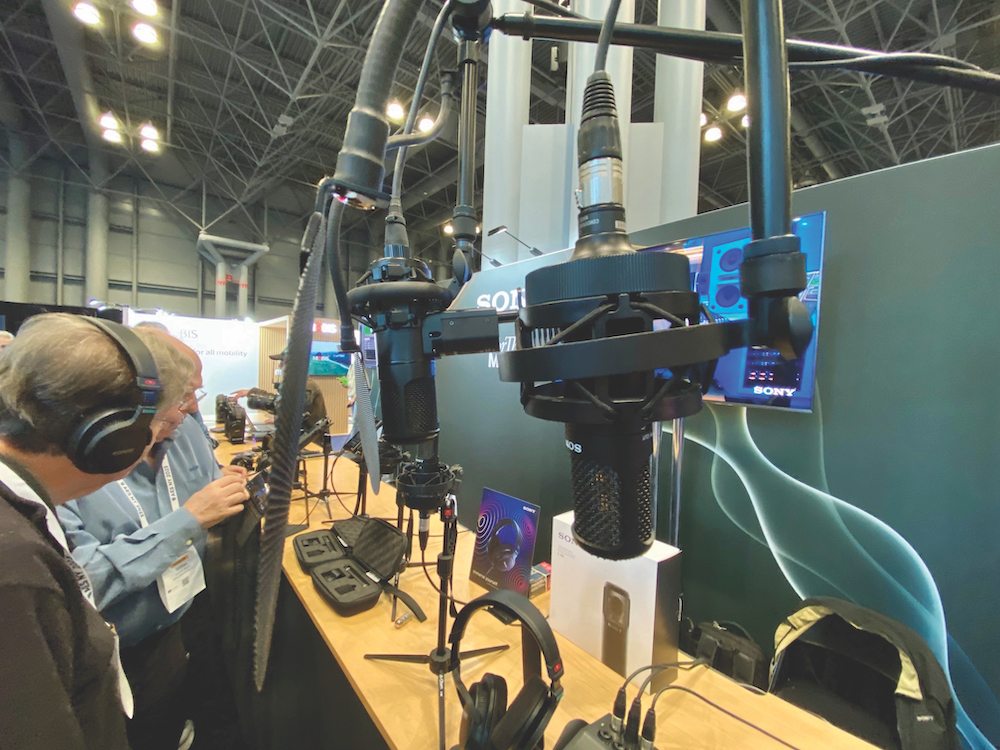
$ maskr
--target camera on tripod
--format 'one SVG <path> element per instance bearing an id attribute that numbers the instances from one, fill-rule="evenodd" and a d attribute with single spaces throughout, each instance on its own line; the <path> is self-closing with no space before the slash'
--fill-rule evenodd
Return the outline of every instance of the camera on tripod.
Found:
<path id="1" fill-rule="evenodd" d="M 274 414 L 276 411 L 278 398 L 277 394 L 273 393 L 259 392 L 252 392 L 247 395 L 247 407 L 253 410 L 264 411 Z"/>
<path id="2" fill-rule="evenodd" d="M 216 422 L 223 424 L 225 437 L 231 444 L 243 444 L 246 426 L 246 414 L 244 409 L 233 399 L 223 394 L 219 394 L 216 398 Z"/>

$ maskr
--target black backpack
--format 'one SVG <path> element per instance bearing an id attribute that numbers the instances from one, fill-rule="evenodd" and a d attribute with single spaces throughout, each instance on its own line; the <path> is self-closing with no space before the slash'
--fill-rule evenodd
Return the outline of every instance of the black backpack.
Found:
<path id="1" fill-rule="evenodd" d="M 780 625 L 775 635 L 775 655 L 772 665 L 769 692 L 822 717 L 841 728 L 877 746 L 902 750 L 959 750 L 953 695 L 943 669 L 921 636 L 901 623 L 871 610 L 836 598 L 809 598 Z"/>

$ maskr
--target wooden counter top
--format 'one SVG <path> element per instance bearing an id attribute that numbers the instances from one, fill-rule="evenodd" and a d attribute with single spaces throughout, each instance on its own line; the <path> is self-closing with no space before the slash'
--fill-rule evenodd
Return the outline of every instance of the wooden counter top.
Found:
<path id="1" fill-rule="evenodd" d="M 423 624 L 414 620 L 397 630 L 390 619 L 391 599 L 385 594 L 372 610 L 347 618 L 338 616 L 315 590 L 310 577 L 299 567 L 290 538 L 284 551 L 284 572 L 294 591 L 389 746 L 400 750 L 437 749 L 437 679 L 426 665 L 366 661 L 365 653 L 427 654 L 436 646 L 438 597 L 420 568 L 411 568 L 401 575 L 400 588 L 415 598 L 429 618 Z M 871 748 L 868 744 L 771 695 L 760 695 L 701 665 L 689 671 L 680 670 L 673 684 L 684 686 L 797 748 Z M 783 747 L 773 739 L 682 691 L 667 691 L 657 702 L 657 747 L 662 750 L 670 748 L 734 750 Z M 547 747 L 551 747 L 568 722 L 575 717 L 593 721 L 608 713 L 623 679 L 586 652 L 556 634 L 565 668 L 564 696 L 546 732 Z M 463 677 L 468 687 L 488 671 L 505 677 L 511 700 L 521 686 L 520 628 L 506 627 L 484 611 L 472 618 L 462 645 L 465 650 L 506 643 L 510 650 L 463 662 Z M 329 501 L 333 519 L 347 518 L 354 506 L 359 468 L 344 458 L 332 463 L 333 488 L 342 494 Z M 464 529 L 458 536 L 454 585 L 456 598 L 464 602 L 485 592 L 468 579 L 475 536 Z M 458 743 L 462 707 L 450 676 L 446 677 L 447 748 Z M 369 489 L 368 514 L 396 520 L 395 490 L 383 484 L 377 497 Z M 433 564 L 441 547 L 441 522 L 433 517 L 426 559 L 437 583 Z M 322 503 L 311 512 L 311 528 L 330 528 L 327 510 Z M 309 459 L 309 484 L 317 489 L 321 484 L 322 459 Z M 293 499 L 289 523 L 304 521 L 304 501 Z M 222 462 L 246 447 L 222 444 L 216 452 Z M 545 594 L 531 601 L 547 616 L 550 596 Z M 418 543 L 414 539 L 414 558 L 419 559 Z M 400 603 L 396 614 L 409 611 Z"/>

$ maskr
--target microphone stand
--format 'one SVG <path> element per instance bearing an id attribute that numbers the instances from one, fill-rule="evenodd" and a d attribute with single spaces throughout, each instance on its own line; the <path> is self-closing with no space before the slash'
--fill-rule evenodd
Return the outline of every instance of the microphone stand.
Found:
<path id="1" fill-rule="evenodd" d="M 328 485 L 329 480 L 328 476 L 330 448 L 330 438 L 326 433 L 330 423 L 329 418 L 323 418 L 300 436 L 298 444 L 298 460 L 302 461 L 306 458 L 303 454 L 306 446 L 322 434 L 323 456 L 323 481 L 321 490 L 317 492 L 311 492 L 308 485 L 308 473 L 304 464 L 300 479 L 301 479 L 305 509 L 305 524 L 288 524 L 286 534 L 290 536 L 310 528 L 311 513 L 309 503 L 310 499 L 315 498 L 324 502 L 331 520 L 332 516 L 328 499 L 331 494 Z"/>
<path id="2" fill-rule="evenodd" d="M 437 571 L 439 579 L 439 596 L 437 641 L 436 648 L 426 655 L 414 654 L 366 654 L 364 659 L 429 665 L 432 673 L 437 677 L 438 701 L 439 749 L 445 750 L 445 676 L 450 672 L 451 652 L 447 645 L 450 592 L 454 567 L 454 558 L 457 541 L 457 515 L 455 495 L 447 494 L 440 508 L 440 517 L 444 525 L 442 550 L 437 559 Z M 506 650 L 510 646 L 500 645 L 460 652 L 459 659 L 463 660 Z M 426 525 L 422 522 L 430 516 L 421 513 L 421 527 Z M 421 548 L 426 549 L 426 540 L 421 538 Z"/>

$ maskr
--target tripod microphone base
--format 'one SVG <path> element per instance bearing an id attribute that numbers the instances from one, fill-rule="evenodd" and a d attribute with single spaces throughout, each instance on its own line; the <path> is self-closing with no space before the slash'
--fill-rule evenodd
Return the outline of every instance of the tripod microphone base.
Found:
<path id="1" fill-rule="evenodd" d="M 435 649 L 427 655 L 411 654 L 365 654 L 364 658 L 368 660 L 387 661 L 405 663 L 429 664 L 433 674 L 444 674 L 448 672 L 451 655 L 450 650 L 445 649 L 443 653 Z M 460 653 L 458 660 L 462 661 L 493 653 L 501 652 L 509 649 L 509 644 L 500 645 L 467 651 Z"/>

